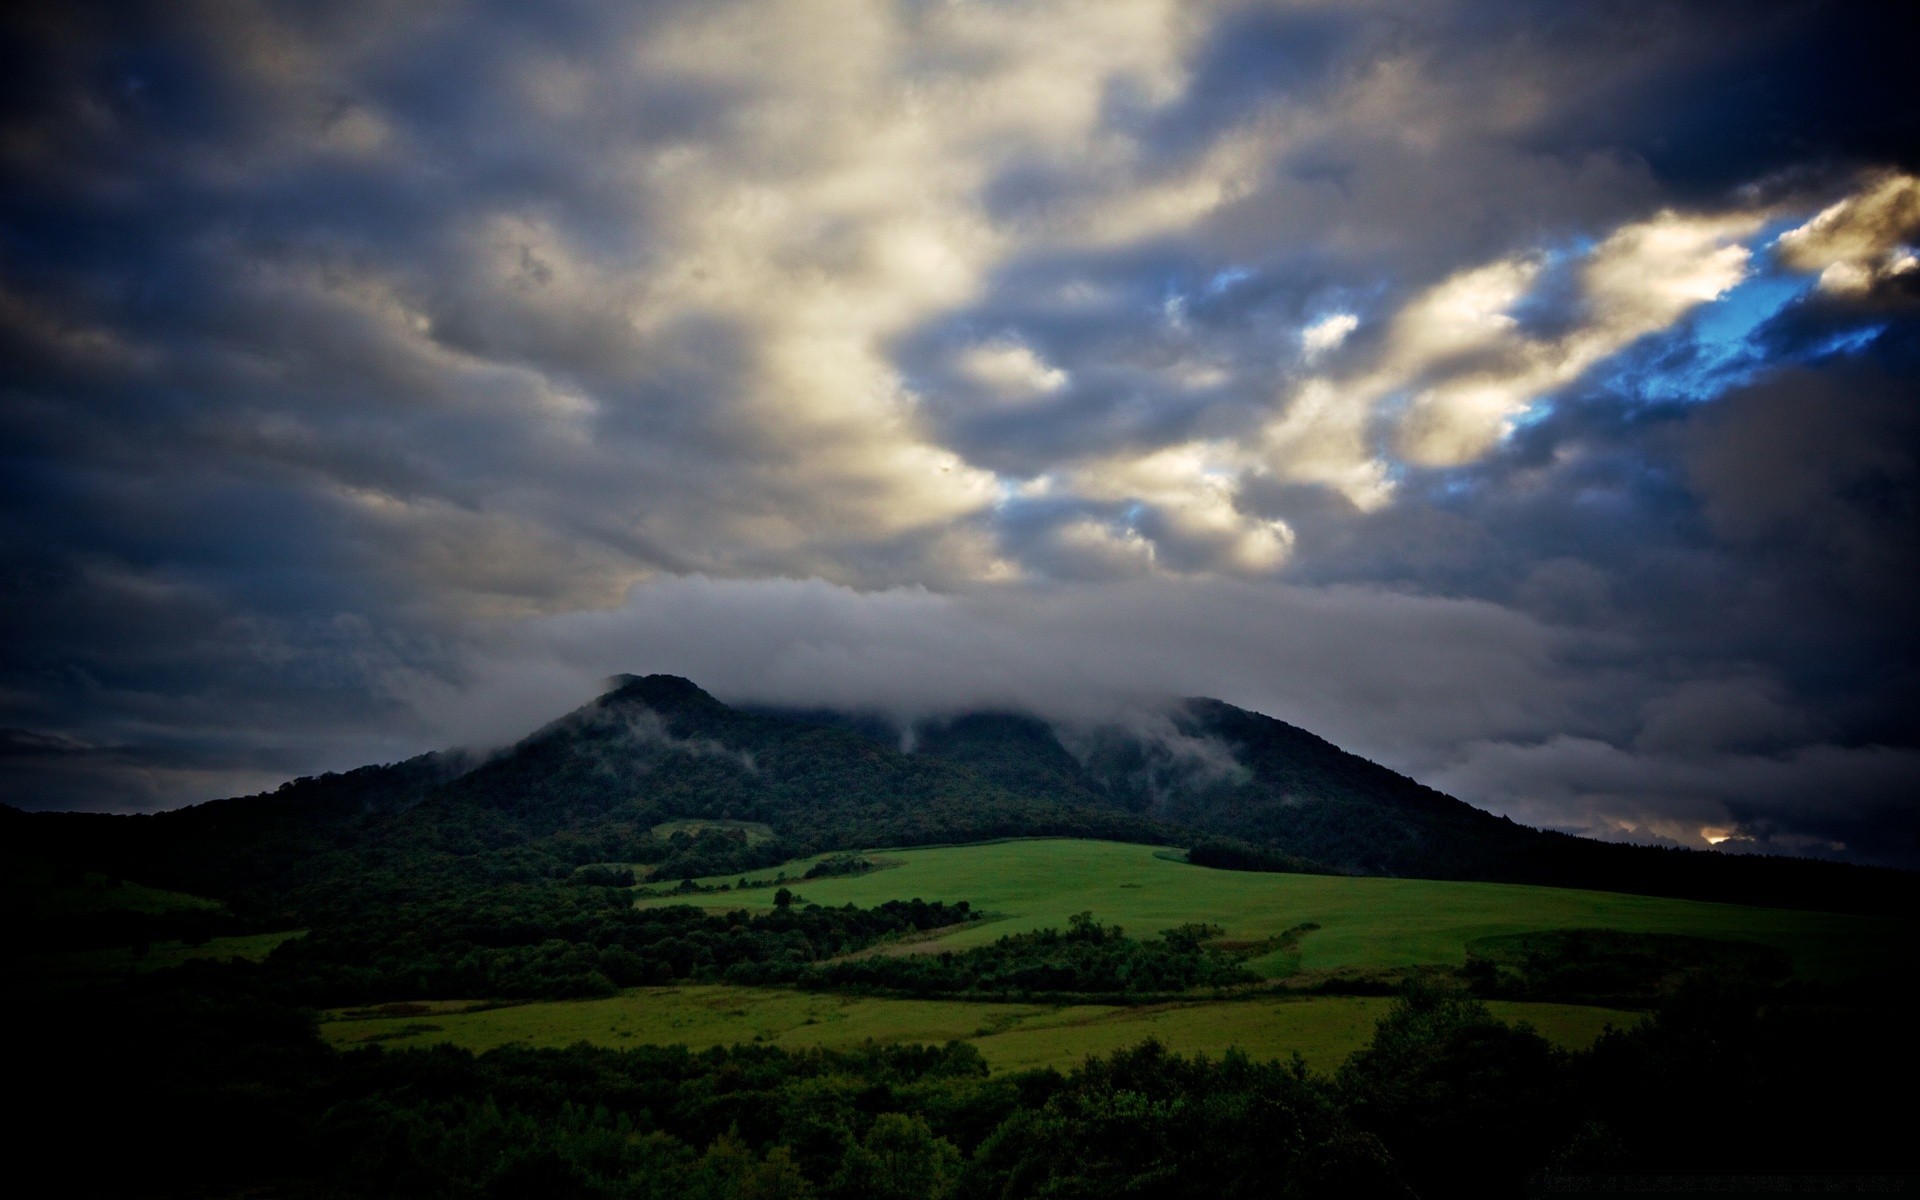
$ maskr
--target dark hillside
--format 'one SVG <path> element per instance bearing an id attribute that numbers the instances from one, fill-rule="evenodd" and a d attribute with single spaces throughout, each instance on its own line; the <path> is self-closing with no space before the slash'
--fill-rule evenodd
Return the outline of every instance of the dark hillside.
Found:
<path id="1" fill-rule="evenodd" d="M 359 897 L 570 879 L 582 865 L 609 862 L 651 863 L 661 878 L 750 872 L 804 853 L 848 847 L 962 842 L 1009 836 L 1067 835 L 1191 845 L 1205 840 L 1207 863 L 1450 879 L 1519 882 L 1839 910 L 1911 911 L 1913 875 L 1812 861 L 1626 847 L 1530 829 L 1476 809 L 1288 724 L 1214 700 L 1194 699 L 1140 725 L 1059 730 L 1029 715 L 975 713 L 919 727 L 911 754 L 881 720 L 734 708 L 676 676 L 623 677 L 603 696 L 482 762 L 451 753 L 293 782 L 275 792 L 142 817 L 7 813 L 9 838 L 24 853 L 101 867 L 144 882 L 220 898 L 264 921 L 325 908 L 349 884 Z M 656 837 L 652 829 L 672 819 L 747 821 L 772 828 L 773 841 L 723 829 Z"/>
<path id="2" fill-rule="evenodd" d="M 296 779 L 269 793 L 218 800 L 158 814 L 24 813 L 4 808 L 6 839 L 13 852 L 85 865 L 157 885 L 217 896 L 277 891 L 307 871 L 318 858 L 353 851 L 379 839 L 379 831 L 471 766 L 473 759 L 458 751 L 422 755 L 402 762 Z"/>
<path id="3" fill-rule="evenodd" d="M 1165 843 L 1180 840 L 1169 826 L 1093 803 L 1011 791 L 935 756 L 909 755 L 848 730 L 728 707 L 682 678 L 624 677 L 612 691 L 477 765 L 454 756 L 429 755 L 397 764 L 296 781 L 270 794 L 218 801 L 153 816 L 6 813 L 17 853 L 100 868 L 162 886 L 222 898 L 261 923 L 295 923 L 292 916 L 330 910 L 347 890 L 357 899 L 567 879 L 582 865 L 600 862 L 654 863 L 666 877 L 751 871 L 815 851 L 851 846 L 973 841 L 1006 836 L 1082 836 Z M 652 828 L 680 817 L 765 823 L 779 836 L 761 844 L 725 831 L 663 839 Z"/>
<path id="4" fill-rule="evenodd" d="M 1055 796 L 1079 802 L 1115 806 L 1116 799 L 1111 788 L 1104 786 L 1063 746 L 1048 723 L 1028 715 L 1005 713 L 973 713 L 920 728 L 914 748 L 917 754 L 962 765 L 999 786 L 1022 794 Z"/>
<path id="5" fill-rule="evenodd" d="M 448 812 L 486 811 L 531 838 L 607 819 L 659 821 L 679 817 L 765 822 L 796 848 L 810 850 L 862 845 L 907 844 L 1071 832 L 1111 836 L 1165 837 L 1169 831 L 1085 804 L 1095 798 L 1009 790 L 963 766 L 925 755 L 908 755 L 852 731 L 727 706 L 682 678 L 626 677 L 614 690 L 447 786 L 404 820 L 429 824 Z"/>
<path id="6" fill-rule="evenodd" d="M 1913 910 L 1917 878 L 1911 873 L 1812 860 L 1608 843 L 1522 826 L 1471 806 L 1280 721 L 1212 700 L 1189 700 L 1181 726 L 1194 734 L 1227 741 L 1251 775 L 1250 782 L 1225 792 L 1200 796 L 1163 814 L 1169 819 L 1247 839 L 1338 867 L 1414 877 L 1532 883 L 1781 906 L 1873 911 Z"/>
<path id="7" fill-rule="evenodd" d="M 1171 730 L 1151 735 L 1116 727 L 1053 734 L 1036 720 L 1002 715 L 959 718 L 920 738 L 919 750 L 990 774 L 1011 789 L 1100 797 L 1114 807 L 1352 873 L 1569 886 L 1746 903 L 1868 911 L 1912 910 L 1917 889 L 1911 873 L 1802 859 L 1724 854 L 1607 843 L 1526 827 L 1484 812 L 1284 722 L 1212 699 L 1195 698 L 1170 713 Z"/>

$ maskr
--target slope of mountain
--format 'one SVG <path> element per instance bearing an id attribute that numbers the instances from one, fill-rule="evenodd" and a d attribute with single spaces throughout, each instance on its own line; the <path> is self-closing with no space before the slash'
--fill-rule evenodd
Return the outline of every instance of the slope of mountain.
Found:
<path id="1" fill-rule="evenodd" d="M 798 854 L 847 847 L 962 842 L 1009 836 L 1067 835 L 1186 845 L 1207 837 L 1232 839 L 1226 859 L 1357 873 L 1552 884 L 1790 906 L 1878 910 L 1911 905 L 1912 875 L 1832 864 L 1611 845 L 1522 827 L 1432 790 L 1291 725 L 1214 700 L 1192 699 L 1135 726 L 1057 727 L 1022 713 L 976 713 L 921 726 L 909 740 L 874 717 L 731 708 L 682 678 L 622 676 L 608 693 L 484 761 L 450 754 L 293 782 L 276 792 L 139 818 L 9 813 L 10 840 L 35 842 L 60 857 L 104 864 L 134 879 L 269 907 L 304 894 L 288 911 L 308 911 L 348 877 L 361 889 L 416 890 L 449 873 L 493 883 L 563 879 L 582 863 L 654 862 L 667 877 L 751 870 Z M 764 844 L 721 832 L 663 841 L 652 828 L 675 817 L 765 823 L 778 837 Z"/>
<path id="2" fill-rule="evenodd" d="M 1916 880 L 1910 873 L 1802 859 L 1725 854 L 1610 843 L 1526 827 L 1468 805 L 1287 723 L 1213 699 L 1193 698 L 1172 706 L 1161 719 L 1128 726 L 1059 729 L 1029 715 L 978 712 L 920 727 L 912 740 L 917 754 L 964 766 L 1019 795 L 1068 797 L 1153 819 L 1186 832 L 1185 845 L 1207 833 L 1346 873 L 1543 884 L 1749 903 L 1875 911 L 1913 907 Z M 870 716 L 850 717 L 814 712 L 787 714 L 797 719 L 828 722 L 896 742 L 899 735 Z"/>
<path id="3" fill-rule="evenodd" d="M 1244 840 L 1352 873 L 1467 878 L 1485 874 L 1498 847 L 1531 842 L 1542 834 L 1522 829 L 1341 749 L 1297 727 L 1211 699 L 1192 699 L 1173 706 L 1162 719 L 1132 725 L 1056 729 L 1037 719 L 1010 714 L 972 714 L 928 727 L 917 738 L 918 753 L 966 766 L 1019 793 L 1074 795 L 1190 829 Z"/>
<path id="4" fill-rule="evenodd" d="M 963 765 L 926 755 L 911 755 L 851 731 L 727 706 L 685 680 L 670 676 L 624 677 L 616 688 L 446 786 L 401 821 L 430 824 L 448 814 L 485 810 L 522 837 L 538 837 L 605 824 L 686 817 L 765 822 L 798 849 L 976 840 L 990 837 L 1075 832 L 1127 837 L 1165 837 L 1167 829 L 1093 803 L 1094 797 L 1011 791 Z"/>
<path id="5" fill-rule="evenodd" d="M 349 880 L 357 895 L 416 893 L 446 879 L 503 884 L 567 878 L 578 865 L 599 862 L 663 863 L 669 877 L 753 869 L 808 852 L 848 846 L 975 841 L 997 837 L 1063 835 L 1168 843 L 1181 837 L 1174 827 L 1080 798 L 1014 793 L 961 765 L 901 751 L 851 731 L 728 707 L 684 679 L 624 677 L 606 694 L 483 761 L 440 755 L 293 782 L 274 792 L 145 816 L 6 812 L 9 841 L 39 853 L 193 893 L 218 896 L 255 912 L 314 912 Z M 780 836 L 757 846 L 719 833 L 673 842 L 653 836 L 653 827 L 679 817 L 766 823 Z"/>

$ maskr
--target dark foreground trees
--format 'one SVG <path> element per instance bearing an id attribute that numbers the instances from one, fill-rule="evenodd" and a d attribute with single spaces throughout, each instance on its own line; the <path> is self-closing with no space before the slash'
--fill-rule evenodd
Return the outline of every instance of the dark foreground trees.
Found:
<path id="1" fill-rule="evenodd" d="M 1294 1064 L 1180 1056 L 1149 1042 L 1070 1070 L 992 1075 L 969 1044 L 794 1052 L 752 1045 L 694 1053 L 678 1047 L 381 1051 L 330 1052 L 308 1019 L 263 988 L 264 973 L 200 964 L 133 982 L 121 993 L 77 994 L 11 1020 L 10 1083 L 28 1103 L 9 1129 L 16 1178 L 59 1178 L 64 1195 L 262 1194 L 289 1197 L 551 1198 L 750 1197 L 1117 1197 L 1517 1196 L 1536 1171 L 1693 1172 L 1899 1171 L 1906 1165 L 1913 1038 L 1893 1000 L 1804 988 L 1745 995 L 1688 994 L 1642 1026 L 1608 1035 L 1590 1052 L 1560 1053 L 1531 1031 L 1496 1022 L 1478 1001 L 1438 992 L 1403 997 L 1370 1046 L 1329 1078 Z"/>

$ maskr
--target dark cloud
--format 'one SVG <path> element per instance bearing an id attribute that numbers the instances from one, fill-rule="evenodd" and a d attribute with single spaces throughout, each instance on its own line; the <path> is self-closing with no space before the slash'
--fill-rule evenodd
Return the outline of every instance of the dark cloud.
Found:
<path id="1" fill-rule="evenodd" d="M 1073 720 L 1202 692 L 1281 715 L 1522 820 L 1603 834 L 1908 861 L 1920 664 L 1910 618 L 1916 497 L 1915 116 L 1897 5 L 1314 4 L 741 2 L 704 4 L 16 5 L 0 43 L 0 714 L 0 785 L 15 804 L 142 809 L 262 786 L 287 775 L 522 733 L 618 670 L 679 670 L 736 699 L 877 706 L 908 714 L 1019 702 Z"/>
<path id="2" fill-rule="evenodd" d="M 1612 43 L 1646 66 L 1595 81 L 1583 104 L 1566 106 L 1539 130 L 1540 146 L 1623 146 L 1644 159 L 1675 194 L 1696 199 L 1757 182 L 1777 173 L 1820 173 L 1886 164 L 1914 168 L 1920 139 L 1920 104 L 1902 82 L 1905 52 L 1915 28 L 1912 14 L 1899 5 L 1724 2 L 1674 7 L 1657 14 L 1640 4 L 1561 6 L 1549 21 L 1568 40 L 1596 48 Z M 1643 44 L 1650 24 L 1665 34 L 1660 54 L 1647 54 Z"/>
<path id="3" fill-rule="evenodd" d="M 0 731 L 0 757 L 60 759 L 88 753 L 89 748 L 74 739 L 55 734 L 41 734 L 22 730 L 6 729 Z"/>

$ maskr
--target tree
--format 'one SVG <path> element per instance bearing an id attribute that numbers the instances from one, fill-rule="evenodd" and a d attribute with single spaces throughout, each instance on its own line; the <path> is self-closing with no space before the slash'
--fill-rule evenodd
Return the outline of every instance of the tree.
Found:
<path id="1" fill-rule="evenodd" d="M 776 1146 L 769 1151 L 764 1162 L 743 1173 L 733 1200 L 811 1200 L 815 1193 L 786 1147 Z"/>
<path id="2" fill-rule="evenodd" d="M 1529 1026 L 1507 1027 L 1474 997 L 1412 985 L 1377 1028 L 1372 1042 L 1346 1060 L 1335 1081 L 1358 1125 L 1379 1137 L 1391 1150 L 1417 1191 L 1435 1195 L 1445 1188 L 1487 1194 L 1507 1188 L 1549 1161 L 1554 1144 L 1564 1138 L 1565 1057 Z M 1485 1137 L 1486 1130 L 1500 1130 L 1497 1140 Z"/>
<path id="3" fill-rule="evenodd" d="M 877 1118 L 862 1143 L 849 1149 L 840 1169 L 828 1186 L 830 1194 L 843 1200 L 940 1200 L 949 1193 L 960 1161 L 960 1154 L 948 1140 L 935 1137 L 925 1120 L 916 1115 L 886 1113 Z"/>
<path id="4" fill-rule="evenodd" d="M 777 908 L 785 909 L 791 906 L 794 900 L 794 893 L 786 887 L 781 887 L 775 892 L 774 903 Z"/>

